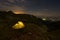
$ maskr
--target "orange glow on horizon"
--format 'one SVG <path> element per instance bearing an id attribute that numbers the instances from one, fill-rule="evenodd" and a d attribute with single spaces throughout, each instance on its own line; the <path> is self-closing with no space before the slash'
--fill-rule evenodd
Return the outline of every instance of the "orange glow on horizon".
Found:
<path id="1" fill-rule="evenodd" d="M 16 14 L 24 14 L 26 12 L 22 11 L 12 11 Z"/>

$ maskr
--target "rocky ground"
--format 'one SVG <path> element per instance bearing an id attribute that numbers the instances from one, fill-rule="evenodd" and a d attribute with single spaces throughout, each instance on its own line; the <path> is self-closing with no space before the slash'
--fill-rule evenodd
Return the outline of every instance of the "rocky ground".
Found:
<path id="1" fill-rule="evenodd" d="M 56 39 L 60 40 L 60 34 L 59 36 L 60 32 L 59 34 L 60 31 L 58 30 L 50 32 L 47 32 L 48 28 L 46 27 L 44 26 L 46 25 L 39 27 L 41 26 L 39 26 L 35 24 L 29 23 L 25 23 L 25 26 L 27 26 L 23 29 L 15 30 L 17 29 L 12 29 L 12 26 L 11 28 L 7 27 L 1 29 L 0 27 L 0 40 L 58 40 Z"/>

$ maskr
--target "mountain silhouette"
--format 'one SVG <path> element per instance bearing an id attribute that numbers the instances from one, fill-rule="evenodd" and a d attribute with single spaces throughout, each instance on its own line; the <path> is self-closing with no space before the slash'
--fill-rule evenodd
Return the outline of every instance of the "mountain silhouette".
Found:
<path id="1" fill-rule="evenodd" d="M 53 39 L 54 40 L 54 35 L 53 35 L 55 31 L 50 31 L 49 33 L 48 30 L 50 28 L 51 29 L 51 27 L 54 27 L 54 28 L 52 28 L 53 29 L 59 27 L 58 25 L 60 25 L 60 21 L 56 22 L 43 21 L 41 18 L 37 18 L 36 16 L 33 15 L 30 15 L 30 14 L 14 14 L 12 11 L 8 11 L 8 12 L 7 11 L 0 11 L 0 40 L 52 40 Z M 24 24 L 26 26 L 23 28 L 22 29 L 14 29 L 11 27 L 20 21 L 22 21 Z M 56 31 L 56 37 L 58 33 L 57 33 L 57 31 Z M 49 35 L 52 35 L 52 36 Z M 56 26 L 58 26 L 56 27 Z M 57 37 L 56 38 L 57 39 Z M 59 32 L 59 31 L 58 32 Z M 52 36 L 53 36 L 53 37 Z"/>
<path id="2" fill-rule="evenodd" d="M 15 14 L 11 11 L 6 12 L 6 11 L 0 12 L 0 15 L 2 15 L 0 16 L 0 31 L 1 33 L 0 33 L 1 36 L 0 36 L 0 40 L 5 40 L 6 39 L 6 40 L 15 40 L 15 37 L 17 38 L 18 37 L 18 39 L 17 40 L 33 40 L 34 39 L 34 40 L 40 40 L 40 37 L 38 36 L 37 35 L 40 35 L 41 36 L 43 35 L 42 39 L 46 39 L 47 40 L 47 37 L 46 38 L 44 38 L 45 37 L 45 35 L 48 35 L 43 33 L 45 33 L 47 32 L 47 27 L 42 23 L 43 22 L 42 19 L 38 18 L 32 15 L 29 15 L 29 14 Z M 18 21 L 22 21 L 25 24 L 25 28 L 22 29 L 18 29 L 18 30 L 12 28 L 12 26 L 15 25 Z M 25 37 L 22 37 L 22 35 Z M 39 37 L 39 38 L 36 38 L 36 37 Z M 29 35 L 31 35 L 30 37 Z M 36 35 L 34 36 L 34 35 Z M 29 37 L 27 38 L 27 37 Z M 33 37 L 31 38 L 31 37 Z M 44 34 L 44 35 L 43 35 Z M 35 38 L 34 38 L 35 37 Z M 35 38 L 36 38 L 36 39 Z"/>
<path id="3" fill-rule="evenodd" d="M 7 11 L 1 11 L 0 14 L 0 18 L 6 20 L 7 22 L 11 21 L 9 22 L 14 21 L 20 21 L 33 23 L 38 25 L 42 25 L 43 24 L 43 20 L 32 15 L 26 14 L 15 14 L 11 11 L 5 12 Z"/>

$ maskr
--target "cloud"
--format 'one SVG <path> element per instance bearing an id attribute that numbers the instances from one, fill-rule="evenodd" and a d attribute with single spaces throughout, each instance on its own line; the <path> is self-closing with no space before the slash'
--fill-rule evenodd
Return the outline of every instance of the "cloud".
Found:
<path id="1" fill-rule="evenodd" d="M 24 2 L 26 0 L 21 0 L 21 2 Z"/>
<path id="2" fill-rule="evenodd" d="M 57 12 L 53 12 L 49 11 L 51 12 L 47 11 L 29 11 L 26 13 L 39 17 L 60 17 L 60 14 L 55 13 Z"/>
<path id="3" fill-rule="evenodd" d="M 12 3 L 16 0 L 7 0 L 8 2 L 12 2 Z"/>
<path id="4" fill-rule="evenodd" d="M 39 9 L 41 8 L 37 8 L 37 5 L 34 6 L 35 3 L 33 2 L 31 1 L 33 0 L 29 1 L 31 0 L 26 1 L 28 0 L 4 0 L 2 1 L 0 0 L 0 11 L 5 11 L 3 10 L 7 11 L 10 10 L 17 14 L 21 13 L 19 14 L 21 14 L 25 13 L 30 14 L 37 16 L 60 16 L 60 13 L 59 15 L 60 12 L 57 14 L 57 12 L 53 11 L 55 12 L 50 11 L 49 9 L 43 8 Z M 27 12 L 30 11 L 32 12 Z M 36 6 L 36 10 L 35 8 Z M 39 7 L 40 7 L 40 6 L 39 5 Z"/>
<path id="5" fill-rule="evenodd" d="M 10 10 L 18 14 L 19 13 L 25 13 L 25 9 L 21 6 L 13 4 L 10 3 L 15 1 L 13 0 L 7 0 L 10 2 L 0 2 L 0 11 L 9 11 Z"/>

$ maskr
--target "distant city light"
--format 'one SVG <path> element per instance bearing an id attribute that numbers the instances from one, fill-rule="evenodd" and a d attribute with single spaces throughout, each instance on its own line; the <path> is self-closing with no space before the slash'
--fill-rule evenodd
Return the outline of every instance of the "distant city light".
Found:
<path id="1" fill-rule="evenodd" d="M 24 11 L 12 11 L 16 14 L 24 14 L 26 12 Z"/>
<path id="2" fill-rule="evenodd" d="M 46 20 L 46 18 L 42 18 L 42 20 Z"/>
<path id="3" fill-rule="evenodd" d="M 24 23 L 21 21 L 17 21 L 19 22 L 15 24 L 12 28 L 17 29 L 21 29 L 25 27 Z"/>

